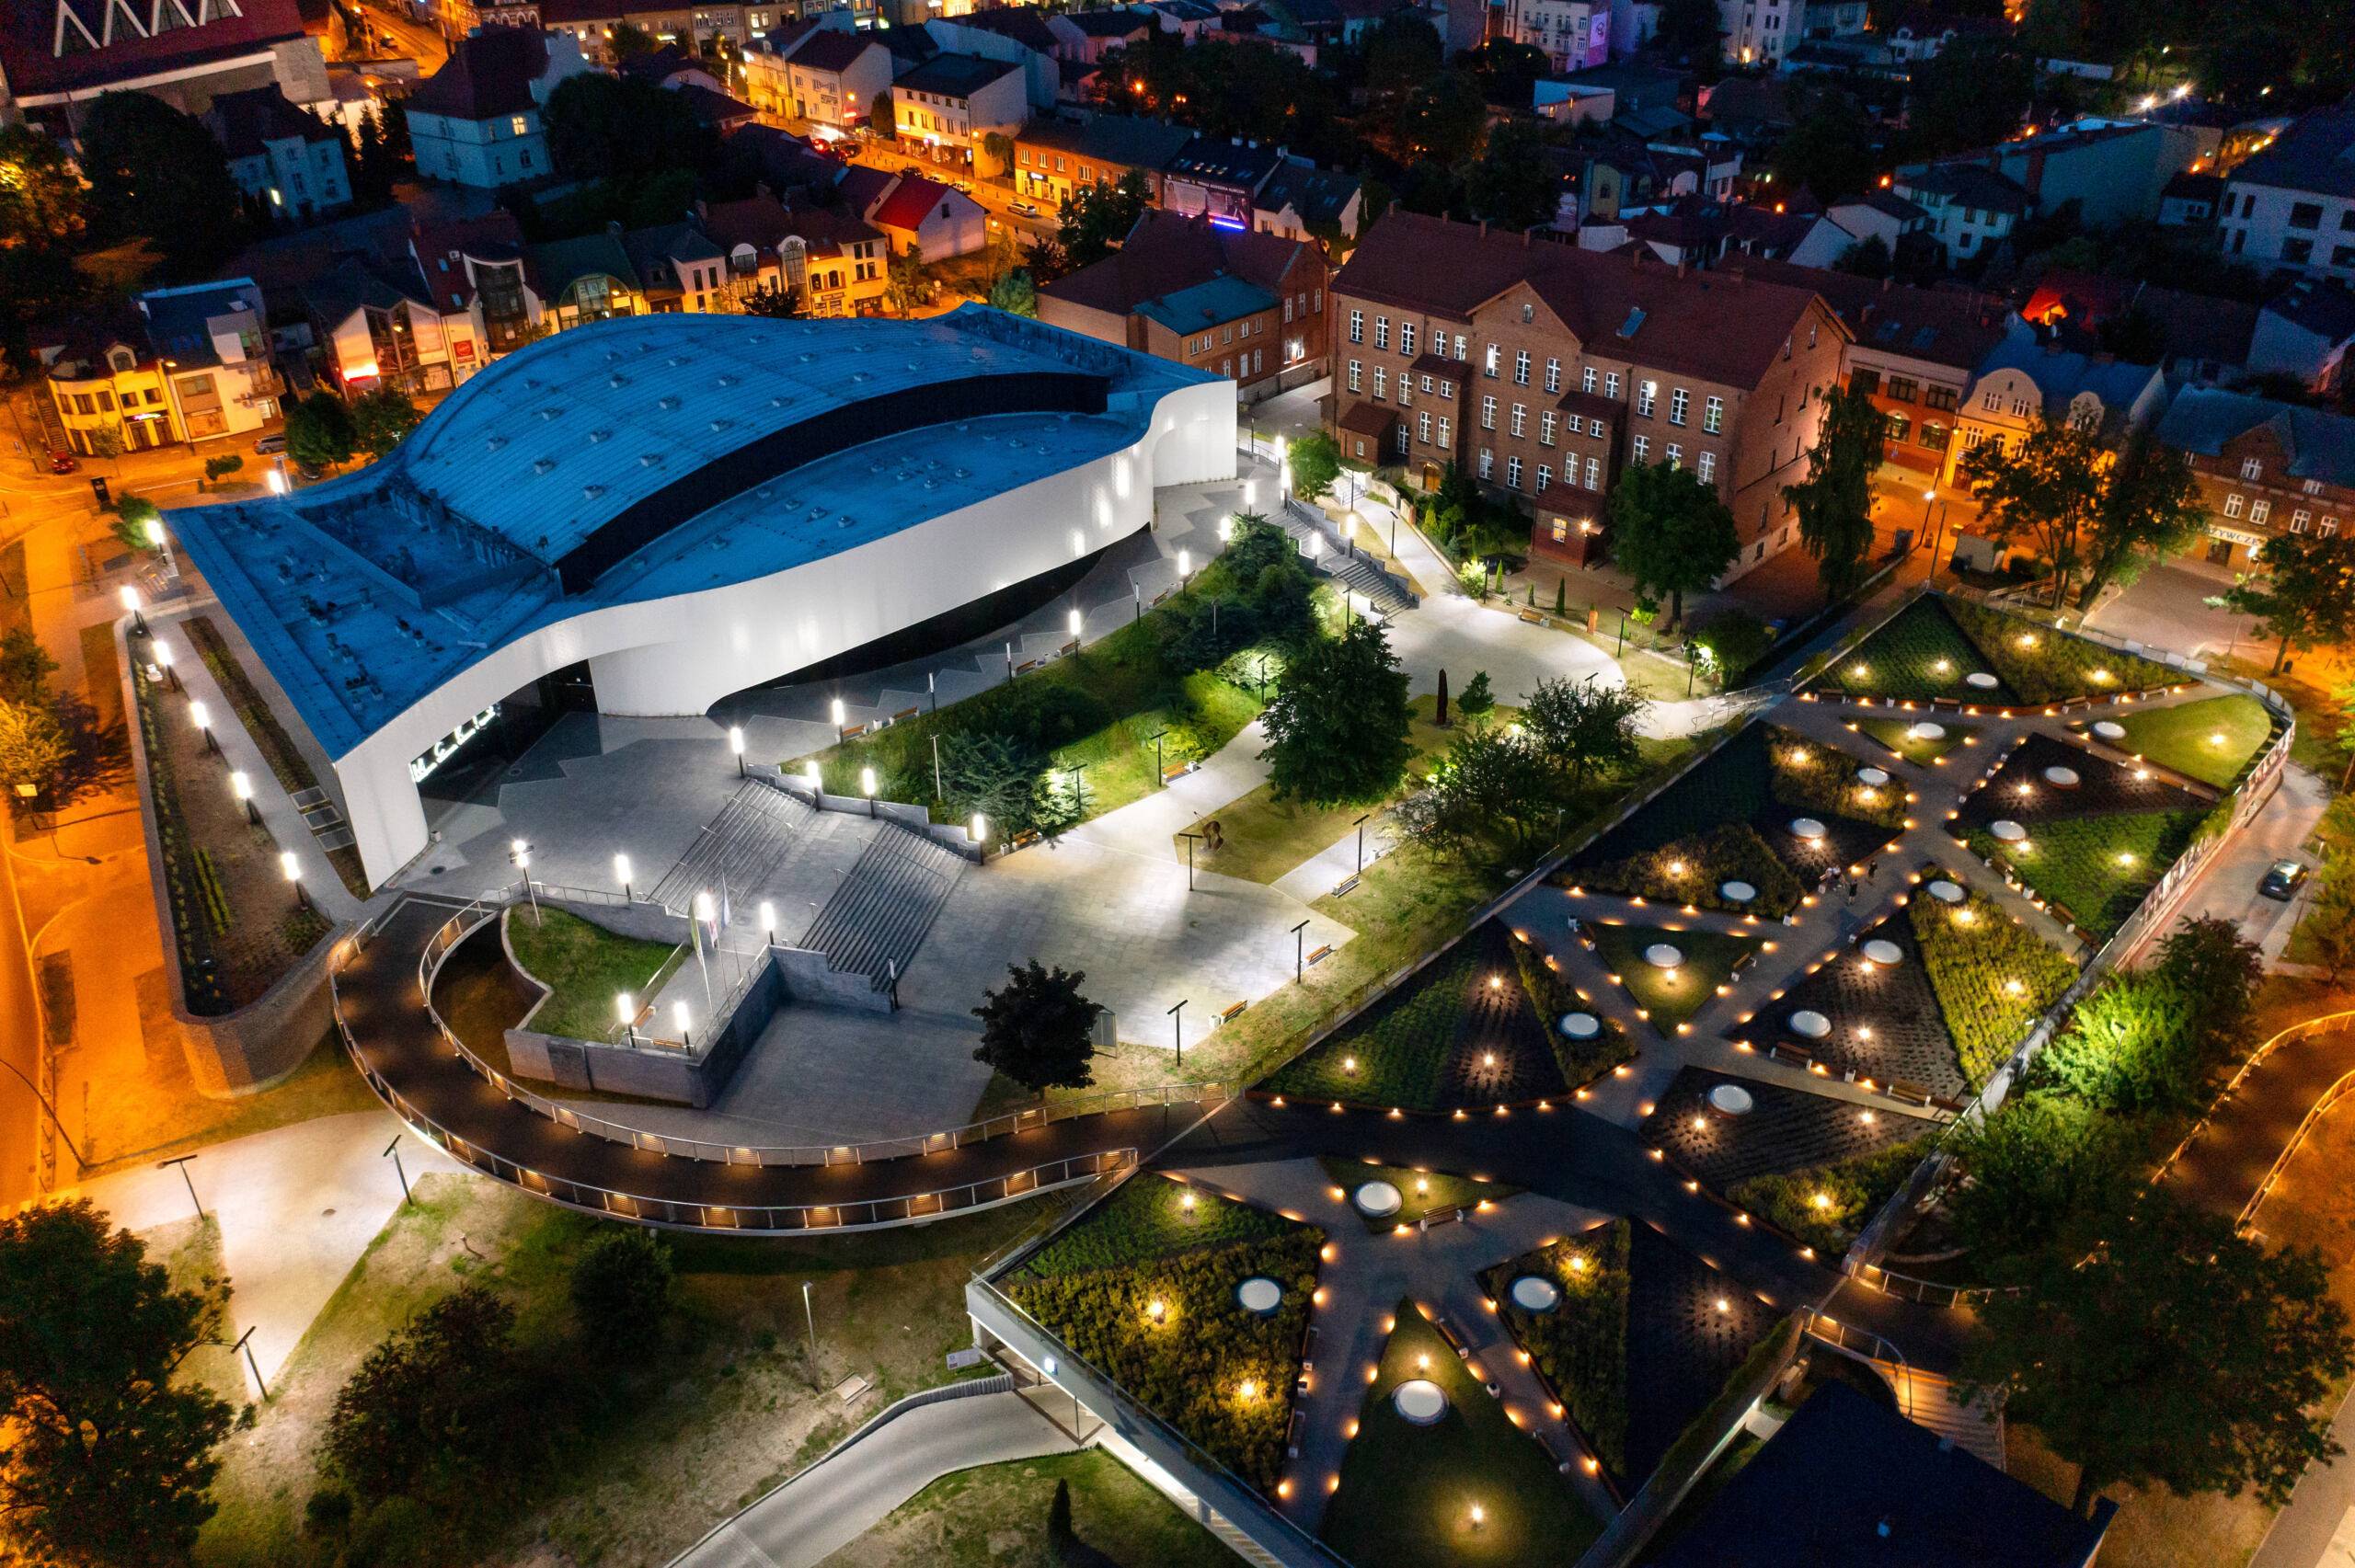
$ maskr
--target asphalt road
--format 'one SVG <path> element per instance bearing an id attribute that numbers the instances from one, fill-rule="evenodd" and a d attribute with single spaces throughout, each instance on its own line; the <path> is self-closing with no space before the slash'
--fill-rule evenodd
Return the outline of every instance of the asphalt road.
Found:
<path id="1" fill-rule="evenodd" d="M 37 1020 L 32 980 L 14 871 L 7 855 L 0 853 L 0 1061 L 6 1069 L 0 1071 L 0 1212 L 38 1195 L 36 1162 L 39 1117 L 43 1114 L 29 1083 L 37 1080 Z"/>

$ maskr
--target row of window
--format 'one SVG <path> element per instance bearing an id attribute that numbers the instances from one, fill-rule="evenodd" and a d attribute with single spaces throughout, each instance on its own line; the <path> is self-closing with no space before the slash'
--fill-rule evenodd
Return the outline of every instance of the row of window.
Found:
<path id="1" fill-rule="evenodd" d="M 2246 521 L 2253 525 L 2264 525 L 2269 521 L 2273 503 L 2262 498 L 2252 499 L 2238 493 L 2227 494 L 2222 514 L 2228 519 L 2241 519 L 2246 511 Z M 2304 533 L 2315 522 L 2311 509 L 2301 508 L 2292 511 L 2288 526 L 2291 532 Z M 2338 533 L 2339 519 L 2334 515 L 2324 515 L 2315 530 L 2320 536 L 2328 537 Z"/>
<path id="2" fill-rule="evenodd" d="M 1945 452 L 1950 443 L 1951 430 L 1947 425 L 1939 421 L 1924 420 L 1914 442 L 1927 451 Z M 1889 412 L 1885 416 L 1887 439 L 1890 443 L 1905 443 L 1913 430 L 1909 416 Z"/>
<path id="3" fill-rule="evenodd" d="M 1268 324 L 1246 316 L 1240 324 L 1229 323 L 1221 327 L 1217 339 L 1223 345 L 1231 345 L 1238 335 L 1247 338 L 1256 332 L 1263 336 L 1268 329 Z M 1192 352 L 1207 353 L 1212 346 L 1212 336 L 1206 332 L 1194 343 Z"/>
<path id="4" fill-rule="evenodd" d="M 1891 375 L 1884 381 L 1879 371 L 1869 369 L 1858 369 L 1851 373 L 1851 389 L 1909 404 L 1918 400 L 1932 411 L 1952 411 L 1958 407 L 1959 395 L 1955 388 L 1936 383 L 1924 389 L 1914 378 Z"/>
<path id="5" fill-rule="evenodd" d="M 1590 365 L 1581 370 L 1581 391 L 1616 402 L 1620 395 L 1622 377 L 1617 371 L 1600 372 Z M 1705 432 L 1722 433 L 1726 407 L 1723 397 L 1710 395 L 1704 399 L 1701 424 Z M 1648 379 L 1637 383 L 1636 413 L 1644 418 L 1655 417 L 1660 383 Z M 1670 392 L 1668 419 L 1674 426 L 1689 423 L 1692 399 L 1689 390 L 1678 386 Z M 1526 349 L 1514 349 L 1511 380 L 1521 386 L 1534 383 L 1534 357 Z M 1563 370 L 1560 359 L 1549 356 L 1545 362 L 1543 383 L 1545 392 L 1557 395 L 1562 390 Z M 1398 351 L 1404 358 L 1416 354 L 1418 324 L 1403 320 L 1397 324 Z M 1502 378 L 1502 346 L 1490 341 L 1484 349 L 1483 372 L 1488 378 Z M 1374 315 L 1373 347 L 1386 351 L 1390 347 L 1392 324 L 1386 314 Z M 1364 311 L 1350 310 L 1348 339 L 1352 343 L 1365 342 Z M 1430 352 L 1447 358 L 1451 335 L 1435 329 L 1430 336 Z M 1467 341 L 1463 334 L 1453 335 L 1453 359 L 1465 360 Z"/>
<path id="6" fill-rule="evenodd" d="M 2252 456 L 2244 459 L 2240 465 L 2240 477 L 2246 481 L 2259 482 L 2263 477 L 2263 464 L 2261 459 Z M 2302 481 L 2302 493 L 2307 496 L 2317 496 L 2322 493 L 2323 484 L 2319 479 L 2308 478 Z"/>

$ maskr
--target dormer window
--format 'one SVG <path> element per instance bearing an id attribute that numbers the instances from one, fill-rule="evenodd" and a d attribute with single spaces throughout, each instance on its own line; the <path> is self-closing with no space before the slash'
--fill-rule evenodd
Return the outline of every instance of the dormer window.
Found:
<path id="1" fill-rule="evenodd" d="M 2255 481 L 2261 477 L 2262 467 L 2261 461 L 2255 457 L 2248 457 L 2242 462 L 2240 470 L 2241 477 L 2246 480 Z"/>
<path id="2" fill-rule="evenodd" d="M 129 372 L 136 369 L 136 356 L 130 349 L 119 345 L 110 349 L 108 353 L 108 361 L 110 369 L 117 372 Z"/>

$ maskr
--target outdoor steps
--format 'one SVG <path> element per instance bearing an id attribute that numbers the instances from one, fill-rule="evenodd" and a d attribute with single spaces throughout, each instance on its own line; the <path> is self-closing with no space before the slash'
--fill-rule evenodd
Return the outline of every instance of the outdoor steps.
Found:
<path id="1" fill-rule="evenodd" d="M 697 891 L 718 891 L 722 886 L 746 892 L 766 882 L 798 841 L 817 813 L 807 803 L 760 779 L 747 778 L 651 892 L 650 899 L 674 913 L 687 914 Z"/>
<path id="2" fill-rule="evenodd" d="M 1913 1421 L 2001 1470 L 2006 1468 L 2002 1416 L 1976 1403 L 1965 1403 L 1949 1379 L 1943 1375 L 1878 1360 L 1872 1363 L 1895 1388 L 1901 1411 Z"/>
<path id="3" fill-rule="evenodd" d="M 1413 607 L 1416 601 L 1396 579 L 1361 554 L 1352 554 L 1330 523 L 1319 512 L 1295 499 L 1288 499 L 1275 520 L 1305 555 L 1312 538 L 1317 541 L 1317 554 L 1311 561 L 1312 567 L 1361 596 L 1387 613 Z"/>
<path id="4" fill-rule="evenodd" d="M 797 945 L 825 954 L 831 969 L 867 974 L 879 990 L 889 984 L 893 964 L 902 975 L 968 862 L 963 857 L 911 828 L 886 819 Z"/>

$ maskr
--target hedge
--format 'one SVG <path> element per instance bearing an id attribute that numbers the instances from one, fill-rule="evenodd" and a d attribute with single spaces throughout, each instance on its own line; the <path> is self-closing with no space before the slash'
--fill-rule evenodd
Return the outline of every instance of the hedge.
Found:
<path id="1" fill-rule="evenodd" d="M 1629 1222 L 1622 1219 L 1539 1249 L 1496 1267 L 1485 1277 L 1501 1318 L 1592 1449 L 1614 1475 L 1625 1475 L 1628 1417 L 1626 1386 Z M 1561 1301 L 1552 1312 L 1532 1313 L 1514 1304 L 1511 1295 L 1511 1281 L 1528 1273 L 1548 1278 L 1562 1290 Z"/>
<path id="2" fill-rule="evenodd" d="M 2076 978 L 2077 965 L 1987 898 L 1968 891 L 1960 904 L 1948 905 L 1918 891 L 1907 906 L 1911 925 L 1965 1078 L 1975 1087 L 1982 1086 L 2023 1039 L 2030 1023 L 2051 1006 Z"/>

